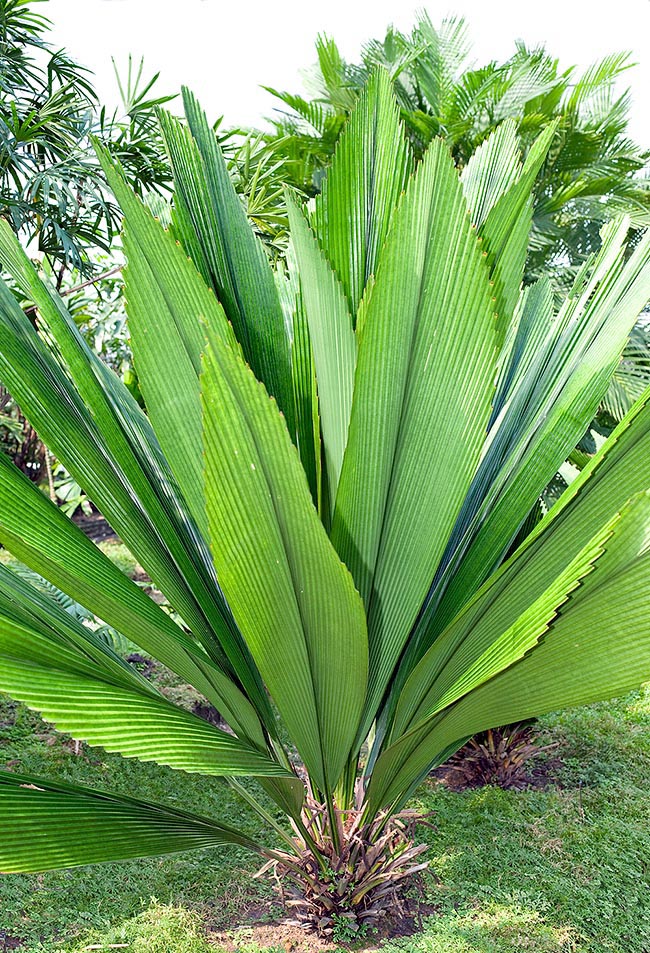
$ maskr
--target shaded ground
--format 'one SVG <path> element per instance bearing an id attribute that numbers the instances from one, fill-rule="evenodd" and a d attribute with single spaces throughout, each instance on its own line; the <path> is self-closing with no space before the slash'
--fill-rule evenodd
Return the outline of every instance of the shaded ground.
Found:
<path id="1" fill-rule="evenodd" d="M 288 917 L 269 919 L 273 911 L 273 905 L 253 905 L 246 912 L 245 925 L 229 929 L 211 929 L 209 922 L 203 922 L 202 927 L 208 940 L 217 946 L 219 953 L 237 953 L 248 946 L 258 947 L 262 950 L 288 950 L 294 953 L 328 953 L 341 950 L 341 943 L 309 934 Z M 425 917 L 435 914 L 436 908 L 425 902 L 421 896 L 406 897 L 403 913 L 398 917 L 388 919 L 376 930 L 356 944 L 346 944 L 344 949 L 362 949 L 368 953 L 382 949 L 386 941 L 413 936 L 422 932 Z"/>
<path id="2" fill-rule="evenodd" d="M 94 542 L 101 542 L 105 540 L 117 540 L 117 536 L 103 516 L 94 510 L 90 515 L 86 515 L 79 508 L 73 517 L 73 522 Z"/>

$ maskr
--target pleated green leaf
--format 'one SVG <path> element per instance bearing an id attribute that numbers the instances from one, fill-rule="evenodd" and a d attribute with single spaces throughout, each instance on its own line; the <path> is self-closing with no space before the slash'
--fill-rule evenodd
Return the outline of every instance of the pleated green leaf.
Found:
<path id="1" fill-rule="evenodd" d="M 289 341 L 286 332 L 283 314 L 270 264 L 260 241 L 253 231 L 241 201 L 233 185 L 216 138 L 196 100 L 187 89 L 182 89 L 188 129 L 164 112 L 160 113 L 161 126 L 172 165 L 182 228 L 178 233 L 181 238 L 187 235 L 191 222 L 195 236 L 187 250 L 190 254 L 196 244 L 201 250 L 202 263 L 208 266 L 213 287 L 233 327 L 248 362 L 276 399 L 287 420 L 290 433 L 295 435 L 295 418 Z"/>
<path id="2" fill-rule="evenodd" d="M 4 873 L 26 873 L 141 857 L 154 856 L 192 849 L 235 844 L 259 852 L 258 846 L 245 835 L 226 825 L 165 806 L 106 793 L 89 788 L 0 771 L 0 815 L 2 819 L 2 833 L 0 837 L 0 871 Z"/>
<path id="3" fill-rule="evenodd" d="M 321 191 L 315 201 L 315 230 L 326 257 L 343 286 L 351 313 L 355 316 L 369 278 L 375 273 L 381 250 L 387 236 L 394 211 L 412 169 L 410 150 L 399 117 L 399 111 L 389 75 L 384 69 L 377 69 L 364 89 L 340 139 Z"/>
<path id="4" fill-rule="evenodd" d="M 40 436 L 77 480 L 192 630 L 195 637 L 218 665 L 241 679 L 255 705 L 270 725 L 273 721 L 266 696 L 215 579 L 205 542 L 201 539 L 183 501 L 151 425 L 117 376 L 92 353 L 57 295 L 43 283 L 6 223 L 0 221 L 0 261 L 38 306 L 40 318 L 51 337 L 46 341 L 38 334 L 5 285 L 0 284 L 0 370 L 4 382 Z"/>
<path id="5" fill-rule="evenodd" d="M 498 345 L 503 346 L 519 297 L 527 253 L 532 222 L 533 204 L 532 196 L 536 178 L 545 159 L 556 131 L 557 123 L 550 123 L 539 136 L 530 149 L 519 175 L 491 207 L 479 229 L 494 283 L 494 291 L 496 299 Z M 500 166 L 501 160 L 491 148 L 487 147 L 478 164 L 483 165 L 489 158 L 491 166 Z M 507 138 L 507 129 L 503 132 L 498 131 L 493 135 Z M 512 148 L 509 142 L 505 148 L 510 157 Z M 483 213 L 487 207 L 486 202 L 482 207 Z"/>
<path id="6" fill-rule="evenodd" d="M 3 567 L 0 576 L 0 689 L 38 711 L 59 730 L 107 750 L 146 761 L 155 761 L 181 770 L 221 775 L 254 774 L 285 777 L 288 773 L 266 754 L 169 702 L 123 661 L 90 629 Z"/>
<path id="7" fill-rule="evenodd" d="M 572 589 L 558 616 L 539 619 L 541 636 L 550 620 L 550 629 L 531 653 L 498 676 L 485 681 L 485 690 L 536 657 L 558 629 L 564 634 L 565 670 L 579 687 L 583 667 L 591 666 L 589 640 L 594 629 L 609 633 L 610 658 L 603 659 L 603 680 L 598 691 L 593 683 L 589 700 L 611 697 L 617 685 L 635 687 L 650 671 L 641 622 L 646 611 L 650 565 L 646 548 L 650 530 L 650 501 L 646 492 L 650 484 L 650 389 L 523 545 L 485 585 L 423 659 L 405 688 L 393 735 L 396 740 L 379 758 L 372 796 L 385 803 L 385 791 L 409 790 L 427 768 L 422 758 L 427 754 L 430 763 L 449 754 L 447 736 L 439 742 L 433 732 L 444 714 L 431 716 L 444 696 L 445 683 L 437 678 L 453 670 L 454 652 L 461 661 L 467 648 L 495 644 L 522 618 L 525 624 L 524 637 L 528 637 L 535 625 L 530 613 L 535 604 L 544 608 L 546 590 L 556 586 L 573 561 L 576 566 L 600 536 L 603 553 L 577 589 Z M 640 639 L 639 661 L 626 672 L 630 660 L 623 652 L 620 672 L 617 649 L 620 633 L 617 611 L 611 614 L 600 601 L 601 625 L 591 620 L 582 641 L 579 627 L 575 629 L 575 643 L 571 648 L 567 618 L 579 619 L 578 608 L 602 591 L 611 589 L 615 581 L 624 584 L 631 617 L 638 620 L 629 644 Z M 477 731 L 535 714 L 535 692 L 530 682 L 527 709 L 511 718 L 506 717 L 507 695 L 499 695 L 505 715 L 459 735 L 451 741 L 460 741 Z M 577 686 L 575 692 L 540 712 L 581 702 Z M 625 580 L 628 572 L 639 590 L 633 596 Z M 477 687 L 466 696 L 467 702 L 484 689 Z M 605 673 L 612 676 L 610 692 Z M 612 528 L 611 540 L 604 539 Z M 399 731 L 408 733 L 398 740 Z M 451 712 L 466 701 L 459 701 Z"/>
<path id="8" fill-rule="evenodd" d="M 414 670 L 401 693 L 392 732 L 392 737 L 400 737 L 410 725 L 430 717 L 520 658 L 533 647 L 547 630 L 564 602 L 592 570 L 616 528 L 617 516 L 599 530 L 583 549 L 556 574 L 549 573 L 545 565 L 548 550 L 526 549 L 506 574 L 493 578 L 488 589 L 444 631 Z"/>
<path id="9" fill-rule="evenodd" d="M 2 652 L 39 664 L 68 664 L 71 656 L 76 662 L 72 667 L 92 676 L 102 671 L 114 684 L 124 686 L 127 691 L 138 691 L 158 696 L 150 682 L 118 655 L 113 646 L 90 626 L 66 609 L 53 592 L 40 585 L 40 576 L 33 574 L 27 578 L 23 572 L 0 565 L 0 613 L 2 629 Z M 30 642 L 30 633 L 46 639 L 44 651 L 40 648 L 38 638 Z M 23 640 L 18 636 L 12 640 L 12 626 L 23 633 Z M 28 642 L 30 647 L 28 652 L 24 647 Z"/>
<path id="10" fill-rule="evenodd" d="M 124 407 L 133 408 L 131 396 L 104 364 L 90 351 L 60 299 L 40 279 L 6 223 L 0 221 L 0 260 L 26 293 L 36 302 L 42 321 L 56 342 L 56 347 L 49 348 L 30 323 L 4 285 L 0 289 L 0 360 L 4 381 L 40 435 L 94 500 L 145 568 L 188 621 L 195 618 L 196 610 L 190 607 L 194 599 L 167 554 L 172 549 L 174 560 L 191 574 L 188 556 L 183 556 L 179 528 L 172 523 L 174 485 L 170 470 L 165 471 L 167 502 L 163 502 L 156 492 L 160 488 L 147 480 L 137 442 L 146 440 L 146 451 L 153 475 L 163 459 L 153 431 L 141 412 L 142 428 L 138 430 L 132 417 L 128 422 L 130 430 L 125 426 Z M 121 388 L 123 404 L 118 405 L 114 394 Z"/>
<path id="11" fill-rule="evenodd" d="M 357 349 L 352 319 L 342 286 L 326 260 L 304 215 L 288 192 L 287 195 L 291 238 L 301 279 L 301 293 L 313 351 L 318 391 L 319 408 L 327 473 L 327 486 L 329 494 L 329 511 L 333 512 L 347 438 L 353 394 Z"/>
<path id="12" fill-rule="evenodd" d="M 99 158 L 110 186 L 123 211 L 123 240 L 128 266 L 123 272 L 130 337 L 136 371 L 149 416 L 163 451 L 201 532 L 207 539 L 207 523 L 203 493 L 202 456 L 201 449 L 202 433 L 199 378 L 202 352 L 205 346 L 205 324 L 226 340 L 234 341 L 232 330 L 221 306 L 178 244 L 160 225 L 126 183 L 107 155 L 99 151 Z"/>
<path id="13" fill-rule="evenodd" d="M 459 178 L 444 144 L 436 139 L 419 166 L 394 219 L 367 308 L 359 350 L 351 419 L 331 536 L 365 600 L 369 627 L 370 661 L 369 718 L 384 691 L 433 578 L 477 466 L 487 427 L 495 380 L 496 356 L 492 290 L 483 256 L 471 227 Z"/>
<path id="14" fill-rule="evenodd" d="M 5 629 L 0 615 L 0 689 L 39 713 L 59 730 L 91 745 L 143 761 L 152 761 L 180 770 L 214 776 L 247 776 L 290 777 L 286 769 L 230 734 L 171 704 L 161 696 L 157 699 L 141 692 L 129 691 L 97 677 L 80 674 L 81 666 L 72 667 L 73 659 L 69 658 L 67 670 L 57 669 L 53 663 L 39 664 L 31 660 L 43 652 L 44 640 L 39 641 L 34 634 L 12 625 Z"/>
<path id="15" fill-rule="evenodd" d="M 423 775 L 470 736 L 487 728 L 521 720 L 555 710 L 580 705 L 625 693 L 646 679 L 650 670 L 650 630 L 647 624 L 650 602 L 650 491 L 645 491 L 625 506 L 606 552 L 582 586 L 574 592 L 539 645 L 525 657 L 475 689 L 443 713 L 415 728 L 384 753 L 377 763 L 369 795 L 370 805 L 400 804 Z"/>
<path id="16" fill-rule="evenodd" d="M 516 120 L 508 119 L 497 128 L 479 147 L 468 161 L 461 174 L 461 181 L 474 226 L 480 230 L 491 210 L 506 191 L 515 184 L 521 171 L 520 152 Z"/>
<path id="17" fill-rule="evenodd" d="M 156 603 L 125 575 L 23 474 L 4 455 L 0 455 L 0 542 L 15 556 L 175 672 L 211 700 L 233 728 L 258 743 L 263 742 L 262 731 L 254 709 L 243 693 Z"/>
<path id="18" fill-rule="evenodd" d="M 320 513 L 322 504 L 322 473 L 320 419 L 317 384 L 312 345 L 302 297 L 299 293 L 296 297 L 293 314 L 292 367 L 296 413 L 298 444 L 301 462 L 309 484 L 315 506 Z"/>
<path id="19" fill-rule="evenodd" d="M 169 229 L 175 240 L 179 242 L 208 287 L 213 287 L 210 267 L 189 213 L 180 195 L 175 195 L 171 210 L 171 218 Z M 161 126 L 167 121 L 165 115 L 159 115 Z M 186 132 L 189 147 L 191 139 Z M 182 127 L 178 126 L 177 130 L 179 134 Z"/>
<path id="20" fill-rule="evenodd" d="M 429 642 L 444 623 L 450 620 L 500 561 L 531 507 L 585 432 L 602 399 L 636 317 L 650 296 L 650 236 L 645 237 L 628 261 L 624 250 L 627 226 L 625 221 L 613 224 L 605 234 L 601 253 L 576 283 L 575 290 L 552 322 L 543 312 L 540 323 L 549 329 L 545 340 L 540 343 L 535 337 L 535 350 L 527 361 L 515 369 L 514 378 L 494 426 L 461 523 L 456 530 L 458 545 L 463 534 L 460 565 L 452 559 L 447 569 L 449 584 L 441 604 L 436 606 Z M 423 629 L 430 621 L 425 615 L 420 622 Z M 539 302 L 541 309 L 547 308 L 545 295 Z"/>
<path id="21" fill-rule="evenodd" d="M 215 565 L 223 590 L 265 682 L 303 760 L 321 790 L 331 790 L 340 775 L 357 727 L 366 689 L 367 641 L 363 607 L 349 574 L 336 555 L 315 510 L 305 476 L 282 419 L 260 383 L 232 350 L 215 340 L 207 355 L 202 383 L 205 422 L 206 494 Z"/>
<path id="22" fill-rule="evenodd" d="M 172 236 L 163 229 L 123 180 L 106 155 L 99 154 L 110 185 L 124 212 L 124 249 L 129 263 L 124 273 L 126 302 L 135 365 L 149 415 L 162 448 L 204 540 L 209 540 L 203 488 L 202 422 L 199 377 L 207 330 L 234 345 L 235 338 L 222 307 Z M 224 626 L 222 637 L 227 655 L 238 677 L 248 686 L 255 685 L 255 674 L 237 635 Z"/>
<path id="23" fill-rule="evenodd" d="M 523 379 L 532 380 L 530 372 L 534 362 L 538 360 L 540 352 L 549 348 L 549 342 L 552 338 L 551 328 L 555 320 L 553 288 L 548 278 L 543 277 L 531 285 L 525 288 L 520 296 L 517 308 L 502 352 L 495 398 L 491 417 L 495 422 L 507 401 L 512 399 L 513 393 Z"/>

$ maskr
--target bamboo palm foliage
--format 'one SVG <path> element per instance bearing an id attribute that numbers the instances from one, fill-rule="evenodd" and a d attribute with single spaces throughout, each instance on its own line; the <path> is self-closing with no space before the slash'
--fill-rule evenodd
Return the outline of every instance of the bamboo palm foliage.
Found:
<path id="1" fill-rule="evenodd" d="M 0 457 L 0 542 L 28 567 L 199 690 L 224 715 L 229 731 L 207 723 L 163 697 L 92 630 L 27 578 L 0 566 L 0 687 L 73 737 L 114 752 L 192 773 L 225 777 L 269 823 L 280 847 L 260 845 L 220 820 L 47 779 L 0 771 L 0 871 L 31 871 L 233 843 L 255 850 L 291 878 L 290 900 L 304 917 L 326 930 L 343 914 L 360 923 L 374 920 L 394 903 L 398 886 L 422 861 L 411 840 L 408 798 L 425 774 L 482 729 L 624 692 L 650 676 L 650 392 L 646 391 L 555 506 L 537 523 L 538 498 L 592 420 L 639 313 L 650 296 L 650 235 L 626 257 L 627 220 L 613 222 L 558 310 L 547 278 L 521 291 L 535 180 L 554 135 L 553 126 L 536 141 L 522 164 L 512 124 L 506 123 L 469 159 L 461 177 L 443 140 L 435 139 L 415 164 L 387 73 L 378 70 L 366 86 L 340 142 L 323 190 L 309 212 L 287 193 L 292 242 L 286 270 L 273 271 L 232 186 L 213 132 L 192 95 L 185 92 L 186 123 L 160 114 L 176 187 L 172 227 L 165 232 L 100 149 L 101 162 L 123 211 L 128 317 L 146 415 L 113 373 L 90 352 L 56 292 L 42 281 L 6 226 L 0 230 L 1 264 L 39 309 L 36 329 L 8 290 L 0 288 L 0 375 L 49 447 L 92 498 L 176 611 L 169 615 L 123 574 L 5 458 Z M 287 816 L 286 827 L 267 809 L 269 799 Z"/>

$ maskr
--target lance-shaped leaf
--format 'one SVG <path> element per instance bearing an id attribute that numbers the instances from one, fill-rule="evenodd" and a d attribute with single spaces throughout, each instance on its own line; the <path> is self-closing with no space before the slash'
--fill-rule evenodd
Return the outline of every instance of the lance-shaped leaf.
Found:
<path id="1" fill-rule="evenodd" d="M 366 687 L 367 640 L 363 607 L 349 574 L 332 547 L 314 507 L 302 467 L 278 411 L 252 373 L 232 350 L 215 340 L 208 352 L 202 382 L 205 422 L 206 498 L 216 570 L 234 615 L 274 701 L 307 768 L 321 790 L 328 791 L 337 783 L 357 727 Z"/>
<path id="2" fill-rule="evenodd" d="M 125 575 L 4 455 L 0 455 L 0 540 L 5 547 L 30 568 L 44 577 L 175 672 L 212 701 L 232 728 L 259 743 L 264 742 L 261 728 L 253 707 L 241 691 L 159 606 Z"/>
<path id="3" fill-rule="evenodd" d="M 508 119 L 497 128 L 479 147 L 469 159 L 461 174 L 461 181 L 473 223 L 480 231 L 489 213 L 499 200 L 517 181 L 521 172 L 520 147 L 517 132 L 517 122 L 513 119 Z"/>
<path id="4" fill-rule="evenodd" d="M 227 825 L 169 807 L 103 792 L 84 787 L 7 772 L 0 772 L 0 815 L 2 819 L 2 835 L 0 839 L 0 873 L 25 873 L 172 853 L 184 850 L 234 844 L 259 852 L 258 846 L 245 835 Z"/>
<path id="5" fill-rule="evenodd" d="M 620 582 L 630 603 L 629 615 L 620 607 L 614 615 L 607 614 L 610 627 L 597 626 L 592 615 L 588 625 L 617 635 L 609 641 L 610 655 L 601 659 L 603 676 L 598 693 L 594 682 L 588 701 L 611 696 L 616 685 L 633 687 L 647 675 L 649 662 L 642 639 L 639 661 L 626 673 L 630 660 L 623 657 L 619 667 L 616 651 L 620 632 L 618 618 L 635 618 L 636 630 L 630 634 L 630 644 L 642 635 L 639 627 L 647 608 L 647 584 L 650 572 L 647 549 L 650 527 L 650 502 L 645 491 L 650 485 L 650 395 L 648 391 L 516 554 L 489 580 L 423 659 L 404 688 L 393 737 L 402 731 L 408 732 L 381 755 L 373 797 L 401 785 L 404 791 L 422 775 L 425 751 L 433 761 L 448 754 L 445 738 L 439 743 L 428 738 L 443 715 L 428 717 L 451 686 L 443 677 L 455 669 L 453 661 L 474 648 L 484 651 L 491 644 L 497 646 L 502 635 L 522 618 L 526 626 L 519 635 L 540 637 L 551 621 L 550 630 L 531 654 L 511 667 L 513 672 L 553 639 L 558 626 L 564 634 L 568 617 L 579 621 L 578 606 L 587 605 L 603 590 L 611 591 L 613 580 Z M 573 561 L 576 566 L 599 537 L 604 540 L 603 553 L 578 589 L 572 590 L 557 619 L 546 614 L 546 590 L 553 589 Z M 590 665 L 589 629 L 584 627 L 585 641 L 578 626 L 573 647 L 568 633 L 563 644 L 566 671 L 579 687 L 583 667 Z M 527 713 L 469 728 L 464 738 L 481 729 L 530 716 L 536 705 L 531 681 Z M 578 689 L 550 708 L 582 703 Z M 636 596 L 631 595 L 625 572 L 640 586 Z M 608 692 L 605 672 L 612 675 L 612 692 Z M 486 688 L 505 676 L 488 677 Z M 482 626 L 484 617 L 491 621 L 490 632 Z M 505 711 L 508 701 L 505 695 L 500 698 Z M 611 541 L 606 539 L 609 526 L 613 529 Z M 480 687 L 466 695 L 471 699 Z M 457 679 L 463 677 L 457 667 Z M 630 496 L 636 501 L 628 506 Z M 460 734 L 453 741 L 463 741 Z"/>
<path id="6" fill-rule="evenodd" d="M 489 417 L 496 363 L 493 298 L 483 256 L 470 224 L 459 178 L 443 142 L 435 140 L 420 165 L 395 216 L 367 308 L 359 350 L 351 420 L 332 529 L 332 540 L 351 571 L 366 603 L 369 627 L 371 695 L 367 712 L 369 718 L 384 691 L 430 585 L 479 460 Z"/>
<path id="7" fill-rule="evenodd" d="M 322 473 L 320 420 L 317 385 L 313 352 L 302 296 L 297 294 L 293 314 L 292 368 L 297 427 L 298 447 L 302 464 L 305 471 L 315 505 L 320 513 L 322 502 Z"/>
<path id="8" fill-rule="evenodd" d="M 183 554 L 178 528 L 172 525 L 172 512 L 178 509 L 171 472 L 162 473 L 167 498 L 165 502 L 156 494 L 160 487 L 150 484 L 142 467 L 137 442 L 146 440 L 153 471 L 158 478 L 155 434 L 145 423 L 140 431 L 131 420 L 129 431 L 117 412 L 114 396 L 119 387 L 125 392 L 122 408 L 129 404 L 130 394 L 116 378 L 111 391 L 107 382 L 112 373 L 91 352 L 59 298 L 41 280 L 5 222 L 0 222 L 0 260 L 22 288 L 38 305 L 40 317 L 57 344 L 49 348 L 39 336 L 4 285 L 0 290 L 0 358 L 4 381 L 40 435 L 84 487 L 153 578 L 188 621 L 197 619 L 197 630 L 202 629 L 194 610 L 188 607 L 193 600 L 166 555 L 170 549 L 176 562 L 191 575 L 187 553 Z"/>
<path id="9" fill-rule="evenodd" d="M 287 200 L 292 241 L 301 279 L 301 294 L 314 356 L 329 496 L 329 511 L 333 512 L 347 438 L 354 384 L 357 349 L 352 319 L 342 285 L 328 263 L 301 210 L 287 191 Z"/>
<path id="10" fill-rule="evenodd" d="M 539 367 L 529 376 L 533 364 L 539 362 L 539 355 L 544 348 L 548 350 L 552 326 L 555 320 L 553 289 L 549 279 L 545 276 L 522 291 L 502 354 L 492 416 L 492 422 L 497 420 L 507 400 L 513 397 L 513 388 L 518 387 L 518 382 L 526 378 L 530 380 L 535 373 L 539 373 Z"/>
<path id="11" fill-rule="evenodd" d="M 375 273 L 381 250 L 386 238 L 395 208 L 412 169 L 410 151 L 399 117 L 399 111 L 389 75 L 384 69 L 378 69 L 365 87 L 340 139 L 321 192 L 315 200 L 315 228 L 320 244 L 343 287 L 351 314 L 355 316 L 370 276 Z"/>
<path id="12" fill-rule="evenodd" d="M 31 586 L 11 579 L 12 574 L 5 569 L 0 575 L 0 689 L 38 711 L 59 730 L 69 733 L 75 738 L 126 756 L 168 765 L 176 769 L 212 775 L 257 775 L 285 777 L 289 773 L 266 754 L 168 701 L 140 677 L 88 628 L 61 609 L 30 592 Z"/>
<path id="13" fill-rule="evenodd" d="M 531 147 L 518 177 L 490 208 L 479 230 L 487 255 L 488 262 L 495 286 L 497 321 L 497 333 L 499 348 L 503 345 L 519 297 L 529 243 L 529 236 L 532 223 L 533 205 L 532 195 L 538 173 L 546 157 L 558 124 L 552 121 L 544 130 Z M 491 166 L 500 164 L 500 159 L 491 149 L 485 154 L 481 154 L 482 164 L 487 160 Z M 492 135 L 502 138 L 503 134 L 498 131 Z"/>
<path id="14" fill-rule="evenodd" d="M 41 318 L 52 338 L 46 343 L 30 323 L 5 285 L 0 285 L 0 364 L 3 380 L 42 439 L 73 474 L 215 661 L 242 680 L 257 708 L 272 723 L 267 700 L 214 576 L 206 547 L 190 517 L 151 426 L 117 377 L 91 352 L 59 297 L 45 286 L 6 224 L 0 221 L 0 260 L 37 304 Z"/>
<path id="15" fill-rule="evenodd" d="M 483 459 L 451 541 L 456 553 L 445 556 L 448 587 L 439 606 L 435 598 L 419 624 L 418 643 L 425 644 L 451 619 L 502 558 L 531 507 L 585 432 L 603 397 L 630 330 L 650 294 L 650 236 L 645 237 L 627 262 L 625 258 L 626 221 L 611 225 L 604 235 L 603 247 L 595 262 L 580 275 L 573 292 L 555 320 L 540 320 L 548 328 L 546 338 L 529 360 L 517 366 L 499 418 L 494 422 Z M 544 310 L 548 299 L 542 295 L 538 305 Z M 421 632 L 431 626 L 430 630 L 420 643 Z"/>
<path id="16" fill-rule="evenodd" d="M 202 353 L 205 346 L 205 324 L 226 340 L 234 341 L 234 335 L 223 310 L 212 291 L 205 284 L 184 251 L 153 217 L 150 212 L 132 191 L 106 154 L 99 150 L 99 158 L 108 181 L 124 215 L 123 226 L 124 248 L 128 264 L 124 271 L 126 310 L 135 366 L 149 416 L 163 451 L 202 534 L 207 540 L 207 521 L 203 496 L 201 411 L 199 379 Z"/>
<path id="17" fill-rule="evenodd" d="M 235 190 L 215 135 L 192 94 L 184 88 L 183 99 L 189 128 L 185 128 L 176 120 L 164 112 L 160 112 L 160 122 L 173 169 L 177 203 L 180 207 L 181 237 L 185 236 L 191 222 L 196 238 L 187 251 L 196 243 L 202 250 L 202 262 L 197 266 L 208 265 L 213 286 L 249 362 L 254 371 L 277 401 L 286 418 L 291 435 L 295 432 L 290 350 L 283 314 L 270 264 L 260 241 L 253 231 L 241 201 Z"/>
<path id="18" fill-rule="evenodd" d="M 292 243 L 288 244 L 285 259 L 277 262 L 275 270 L 275 279 L 287 326 L 291 331 L 291 359 L 298 449 L 315 505 L 320 513 L 322 500 L 322 463 L 319 408 L 313 353 L 301 290 L 301 284 Z"/>

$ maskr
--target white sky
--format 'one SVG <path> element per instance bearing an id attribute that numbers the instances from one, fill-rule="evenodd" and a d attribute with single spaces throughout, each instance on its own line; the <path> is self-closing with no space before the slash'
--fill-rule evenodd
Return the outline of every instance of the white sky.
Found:
<path id="1" fill-rule="evenodd" d="M 389 22 L 405 31 L 412 27 L 416 10 L 425 6 L 435 24 L 450 12 L 465 16 L 469 23 L 477 65 L 490 59 L 503 59 L 512 53 L 517 37 L 532 46 L 543 42 L 563 67 L 575 63 L 583 67 L 605 54 L 629 49 L 638 65 L 626 75 L 634 93 L 630 133 L 643 145 L 650 145 L 650 0 L 447 0 L 406 0 L 406 4 L 395 0 L 257 0 L 50 0 L 39 7 L 55 24 L 50 38 L 95 72 L 98 91 L 105 102 L 114 103 L 117 95 L 110 56 L 123 65 L 129 53 L 145 57 L 145 73 L 161 72 L 160 92 L 176 92 L 183 83 L 193 89 L 213 120 L 222 113 L 229 124 L 256 124 L 273 110 L 273 99 L 259 86 L 263 84 L 296 92 L 301 88 L 299 70 L 315 61 L 314 40 L 319 31 L 333 35 L 347 60 L 356 60 L 362 41 L 383 35 Z"/>

